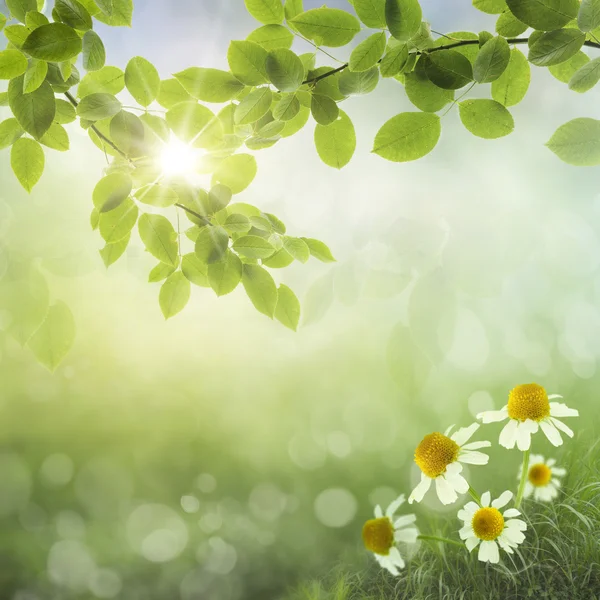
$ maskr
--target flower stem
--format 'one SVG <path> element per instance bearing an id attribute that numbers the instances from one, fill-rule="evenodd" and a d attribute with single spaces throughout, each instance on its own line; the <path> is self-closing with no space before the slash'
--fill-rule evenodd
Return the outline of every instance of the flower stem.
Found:
<path id="1" fill-rule="evenodd" d="M 436 536 L 426 535 L 417 535 L 417 539 L 427 540 L 432 541 L 446 543 L 464 547 L 464 544 L 460 542 L 446 538 Z"/>
<path id="2" fill-rule="evenodd" d="M 527 480 L 529 460 L 530 450 L 526 450 L 523 455 L 523 459 L 522 472 L 518 490 L 515 502 L 515 508 L 519 508 L 521 503 L 524 492 L 526 480 Z"/>
<path id="3" fill-rule="evenodd" d="M 474 489 L 470 485 L 469 489 L 469 493 L 476 503 L 481 506 L 481 501 L 480 497 Z"/>

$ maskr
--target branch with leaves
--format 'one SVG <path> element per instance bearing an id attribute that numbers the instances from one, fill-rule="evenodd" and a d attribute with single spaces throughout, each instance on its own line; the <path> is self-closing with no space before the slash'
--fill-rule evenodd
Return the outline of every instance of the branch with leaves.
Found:
<path id="1" fill-rule="evenodd" d="M 556 78 L 581 94 L 600 81 L 600 58 L 591 61 L 581 48 L 600 48 L 600 0 L 539 0 L 535 5 L 517 0 L 472 0 L 475 8 L 497 16 L 496 32 L 451 32 L 434 37 L 417 0 L 350 0 L 351 10 L 324 7 L 305 10 L 302 0 L 244 0 L 248 12 L 262 24 L 243 40 L 232 41 L 227 52 L 229 71 L 193 66 L 163 80 L 151 62 L 139 56 L 130 60 L 125 71 L 106 64 L 106 48 L 94 28 L 95 21 L 117 27 L 131 25 L 133 0 L 56 0 L 48 17 L 42 11 L 44 0 L 7 0 L 9 15 L 0 15 L 0 27 L 9 44 L 0 54 L 0 78 L 8 81 L 8 91 L 0 93 L 0 106 L 8 106 L 13 116 L 0 123 L 0 148 L 11 148 L 11 166 L 22 186 L 30 192 L 41 177 L 45 164 L 44 147 L 60 152 L 70 149 L 66 125 L 77 121 L 109 162 L 93 194 L 92 227 L 98 230 L 106 245 L 99 253 L 108 268 L 126 252 L 135 227 L 147 251 L 159 261 L 148 280 L 162 283 L 158 301 L 167 319 L 182 310 L 190 298 L 191 284 L 211 288 L 218 296 L 230 293 L 241 283 L 256 309 L 295 330 L 300 320 L 300 304 L 295 294 L 285 285 L 277 285 L 270 271 L 313 257 L 328 263 L 334 260 L 329 248 L 317 239 L 289 236 L 280 218 L 232 198 L 249 187 L 257 172 L 255 153 L 299 132 L 313 118 L 316 151 L 324 163 L 339 170 L 349 163 L 356 149 L 356 134 L 351 119 L 339 106 L 351 96 L 372 93 L 382 77 L 399 82 L 417 111 L 401 113 L 384 123 L 375 137 L 373 152 L 388 160 L 402 163 L 423 157 L 434 149 L 441 137 L 441 116 L 456 106 L 465 128 L 479 138 L 492 139 L 511 134 L 515 123 L 509 109 L 524 98 L 531 83 L 530 65 L 548 68 Z M 560 127 L 546 144 L 559 158 L 573 165 L 600 165 L 600 120 L 579 117 Z M 57 323 L 46 321 L 62 311 L 49 311 L 41 305 L 18 339 L 27 345 L 41 326 L 54 331 Z M 194 157 L 186 172 L 174 173 L 165 168 L 164 156 L 176 141 Z M 316 62 L 318 57 L 334 58 L 327 49 L 349 46 L 365 28 L 373 31 L 352 48 L 349 60 L 334 67 Z M 490 83 L 491 98 L 465 98 L 474 85 Z M 311 45 L 311 51 L 299 55 L 291 49 L 296 39 Z M 40 360 L 53 369 L 65 353 L 53 347 L 52 360 Z M 138 106 L 125 106 L 118 96 L 126 90 Z M 183 234 L 180 229 L 180 213 L 188 222 Z M 209 179 L 209 185 L 199 185 L 197 175 Z M 18 311 L 9 305 L 19 330 Z M 68 339 L 55 344 L 68 350 Z M 527 57 L 517 46 L 529 46 Z"/>

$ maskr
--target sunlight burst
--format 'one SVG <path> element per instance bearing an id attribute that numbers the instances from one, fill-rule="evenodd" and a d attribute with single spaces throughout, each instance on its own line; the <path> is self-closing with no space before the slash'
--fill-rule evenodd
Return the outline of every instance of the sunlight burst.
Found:
<path id="1" fill-rule="evenodd" d="M 167 176 L 178 176 L 192 175 L 196 173 L 196 169 L 200 155 L 200 151 L 186 144 L 177 138 L 173 137 L 165 146 L 160 156 L 160 163 L 162 167 L 163 174 Z"/>

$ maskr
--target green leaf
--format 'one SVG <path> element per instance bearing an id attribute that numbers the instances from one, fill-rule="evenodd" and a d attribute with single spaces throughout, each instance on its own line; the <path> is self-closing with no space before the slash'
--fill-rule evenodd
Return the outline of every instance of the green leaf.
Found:
<path id="1" fill-rule="evenodd" d="M 71 103 L 61 99 L 56 99 L 56 110 L 54 119 L 56 123 L 63 124 L 68 124 L 76 120 L 76 114 L 75 107 Z"/>
<path id="2" fill-rule="evenodd" d="M 301 238 L 286 236 L 283 237 L 283 246 L 294 259 L 302 263 L 306 263 L 310 257 L 310 250 L 308 244 Z"/>
<path id="3" fill-rule="evenodd" d="M 65 129 L 59 123 L 53 123 L 44 135 L 39 139 L 40 143 L 50 148 L 64 153 L 70 149 L 70 143 L 68 135 Z"/>
<path id="4" fill-rule="evenodd" d="M 93 26 L 91 15 L 83 5 L 76 0 L 56 0 L 54 9 L 62 22 L 67 25 L 77 30 L 84 31 L 91 30 Z"/>
<path id="5" fill-rule="evenodd" d="M 74 318 L 69 308 L 64 302 L 59 301 L 50 307 L 43 323 L 28 342 L 28 346 L 39 362 L 52 372 L 59 366 L 72 347 L 75 339 L 76 329 Z"/>
<path id="6" fill-rule="evenodd" d="M 35 59 L 31 59 L 27 70 L 24 76 L 24 93 L 27 94 L 32 92 L 39 88 L 45 80 L 48 70 L 48 64 L 47 62 Z"/>
<path id="7" fill-rule="evenodd" d="M 99 230 L 102 237 L 108 244 L 113 244 L 118 242 L 129 236 L 131 231 L 138 219 L 139 211 L 136 204 L 130 199 L 126 199 L 121 205 L 109 212 L 101 213 L 99 220 Z"/>
<path id="8" fill-rule="evenodd" d="M 62 23 L 52 23 L 42 26 L 31 32 L 25 41 L 22 48 L 24 52 L 35 58 L 48 61 L 57 62 L 65 61 L 75 57 L 82 51 L 82 40 L 74 29 Z"/>
<path id="9" fill-rule="evenodd" d="M 250 124 L 256 122 L 268 112 L 271 106 L 273 98 L 271 90 L 267 87 L 256 88 L 246 96 L 235 109 L 234 117 L 235 123 L 239 125 Z"/>
<path id="10" fill-rule="evenodd" d="M 337 47 L 344 46 L 353 40 L 356 35 L 360 30 L 360 23 L 354 16 L 341 9 L 322 7 L 309 10 L 298 15 L 289 21 L 301 34 L 315 42 L 318 46 Z"/>
<path id="11" fill-rule="evenodd" d="M 123 26 L 130 27 L 131 25 L 133 9 L 133 0 L 95 0 L 98 7 L 102 12 L 95 15 L 95 18 L 102 22 L 111 26 Z"/>
<path id="12" fill-rule="evenodd" d="M 2 31 L 6 23 L 7 19 L 5 15 L 1 13 L 0 14 L 0 31 Z"/>
<path id="13" fill-rule="evenodd" d="M 83 98 L 77 107 L 77 113 L 80 118 L 90 121 L 97 121 L 109 118 L 119 113 L 123 107 L 120 102 L 114 95 L 103 93 L 93 93 Z"/>
<path id="14" fill-rule="evenodd" d="M 265 239 L 259 236 L 253 235 L 248 235 L 238 238 L 233 245 L 233 249 L 239 254 L 248 258 L 263 259 L 267 258 L 273 255 L 276 249 Z"/>
<path id="15" fill-rule="evenodd" d="M 537 30 L 548 31 L 560 29 L 570 21 L 576 18 L 579 10 L 579 0 L 506 0 L 506 4 L 515 17 L 527 25 Z"/>
<path id="16" fill-rule="evenodd" d="M 23 135 L 24 131 L 15 118 L 10 118 L 0 122 L 0 150 L 10 146 Z"/>
<path id="17" fill-rule="evenodd" d="M 494 100 L 484 99 L 469 99 L 459 103 L 459 111 L 461 120 L 466 128 L 472 133 L 477 136 L 486 139 L 495 139 L 510 134 L 514 128 L 514 121 L 509 111 L 500 103 Z"/>
<path id="18" fill-rule="evenodd" d="M 267 56 L 265 64 L 267 75 L 270 81 L 280 92 L 294 92 L 301 86 L 305 76 L 305 71 L 303 63 L 297 55 L 290 50 L 284 49 L 277 49 L 269 52 Z"/>
<path id="19" fill-rule="evenodd" d="M 247 9 L 251 16 L 260 22 L 266 24 L 281 24 L 284 19 L 284 9 L 281 0 L 244 0 Z"/>
<path id="20" fill-rule="evenodd" d="M 436 115 L 431 113 L 424 113 L 409 112 L 399 114 L 386 122 L 376 135 L 373 152 L 388 160 L 396 162 L 405 162 L 415 160 L 424 156 L 433 150 L 439 139 L 441 132 L 440 118 Z"/>
<path id="21" fill-rule="evenodd" d="M 193 284 L 202 287 L 211 287 L 208 278 L 208 267 L 206 263 L 201 261 L 194 252 L 184 255 L 182 259 L 182 271 L 185 277 Z"/>
<path id="22" fill-rule="evenodd" d="M 161 208 L 165 208 L 173 205 L 179 201 L 179 197 L 176 191 L 167 185 L 157 184 L 149 184 L 135 191 L 135 198 L 139 201 L 145 204 Z"/>
<path id="23" fill-rule="evenodd" d="M 452 32 L 446 35 L 452 39 L 449 40 L 445 37 L 441 37 L 434 41 L 433 47 L 438 47 L 448 45 L 452 40 L 463 41 L 473 41 L 480 40 L 480 36 L 472 32 L 460 31 L 458 32 Z M 468 59 L 473 64 L 480 49 L 478 44 L 472 44 L 453 48 L 453 50 L 460 53 Z M 491 34 L 488 35 L 492 38 Z"/>
<path id="24" fill-rule="evenodd" d="M 294 262 L 294 258 L 283 247 L 277 251 L 270 257 L 262 260 L 262 264 L 267 267 L 272 268 L 284 268 L 288 266 Z"/>
<path id="25" fill-rule="evenodd" d="M 576 54 L 581 48 L 585 40 L 585 34 L 576 29 L 562 29 L 555 31 L 551 31 L 544 34 L 530 47 L 528 58 L 531 63 L 537 66 L 547 66 L 556 65 L 565 62 Z"/>
<path id="26" fill-rule="evenodd" d="M 455 90 L 463 87 L 473 80 L 473 70 L 470 62 L 465 56 L 453 50 L 442 50 L 422 57 L 419 62 L 423 61 L 423 67 L 426 74 L 432 83 L 441 88 Z"/>
<path id="27" fill-rule="evenodd" d="M 246 41 L 231 41 L 227 55 L 228 63 L 232 73 L 239 81 L 248 86 L 255 86 L 267 83 L 268 79 L 265 65 L 268 53 L 264 48 L 254 42 Z"/>
<path id="28" fill-rule="evenodd" d="M 389 49 L 381 61 L 379 66 L 381 75 L 383 78 L 393 77 L 399 74 L 403 70 L 407 63 L 409 54 L 407 44 L 399 44 L 394 47 Z"/>
<path id="29" fill-rule="evenodd" d="M 91 30 L 86 32 L 83 38 L 83 66 L 86 71 L 98 71 L 104 67 L 106 58 L 106 54 L 104 45 L 100 37 L 93 31 Z"/>
<path id="30" fill-rule="evenodd" d="M 258 44 L 268 51 L 279 49 L 290 49 L 293 43 L 293 34 L 285 26 L 274 24 L 262 26 L 255 30 L 245 39 Z"/>
<path id="31" fill-rule="evenodd" d="M 161 215 L 145 214 L 140 217 L 138 224 L 138 228 L 140 236 L 148 252 L 160 261 L 173 266 L 177 266 L 179 261 L 177 235 L 170 221 Z"/>
<path id="32" fill-rule="evenodd" d="M 332 254 L 331 251 L 327 245 L 321 241 L 316 239 L 303 237 L 304 242 L 308 245 L 311 255 L 320 261 L 325 263 L 336 262 L 336 260 Z"/>
<path id="33" fill-rule="evenodd" d="M 238 194 L 248 187 L 255 177 L 257 172 L 257 165 L 254 156 L 247 154 L 234 154 L 224 159 L 218 166 L 214 173 L 214 179 L 230 188 L 233 194 Z"/>
<path id="34" fill-rule="evenodd" d="M 0 51 L 0 79 L 9 80 L 21 76 L 26 72 L 28 65 L 27 59 L 21 51 L 12 49 Z"/>
<path id="35" fill-rule="evenodd" d="M 176 268 L 170 265 L 160 262 L 149 272 L 148 283 L 154 283 L 162 281 L 166 279 L 175 272 Z"/>
<path id="36" fill-rule="evenodd" d="M 313 94 L 311 98 L 311 113 L 316 122 L 325 126 L 330 124 L 336 121 L 339 115 L 339 108 L 336 102 L 330 98 L 326 96 L 318 94 Z"/>
<path id="37" fill-rule="evenodd" d="M 385 11 L 386 22 L 391 35 L 398 40 L 404 42 L 410 40 L 414 35 L 418 33 L 421 26 L 422 16 L 422 11 L 418 0 L 386 0 Z"/>
<path id="38" fill-rule="evenodd" d="M 37 4 L 36 0 L 6 0 L 6 6 L 12 16 L 16 18 L 19 22 L 25 23 L 26 17 L 27 12 L 37 10 Z"/>
<path id="39" fill-rule="evenodd" d="M 202 101 L 219 103 L 228 101 L 236 97 L 244 87 L 244 84 L 230 73 L 222 70 L 193 67 L 175 74 L 174 76 L 191 96 Z"/>
<path id="40" fill-rule="evenodd" d="M 181 102 L 191 101 L 192 97 L 177 79 L 168 79 L 161 81 L 157 100 L 160 105 L 165 108 L 168 109 Z"/>
<path id="41" fill-rule="evenodd" d="M 564 83 L 568 83 L 573 76 L 579 69 L 590 61 L 589 57 L 582 51 L 580 51 L 568 60 L 562 63 L 548 67 L 548 70 L 555 78 Z"/>
<path id="42" fill-rule="evenodd" d="M 303 0 L 284 0 L 284 8 L 285 18 L 288 22 L 301 13 L 304 12 Z"/>
<path id="43" fill-rule="evenodd" d="M 112 211 L 123 203 L 131 194 L 133 184 L 130 176 L 124 172 L 116 171 L 101 179 L 96 186 L 93 193 L 93 203 L 97 210 L 101 213 Z"/>
<path id="44" fill-rule="evenodd" d="M 24 189 L 29 193 L 39 180 L 43 172 L 45 164 L 44 152 L 39 143 L 29 138 L 20 138 L 13 143 L 11 151 L 11 166 L 14 173 Z"/>
<path id="45" fill-rule="evenodd" d="M 145 132 L 143 122 L 135 115 L 129 112 L 121 110 L 110 120 L 110 137 L 120 150 L 129 156 L 137 157 L 144 155 L 144 148 Z"/>
<path id="46" fill-rule="evenodd" d="M 559 127 L 546 145 L 555 154 L 563 161 L 569 164 L 577 166 L 594 166 L 600 164 L 600 121 L 589 118 L 576 118 Z"/>
<path id="47" fill-rule="evenodd" d="M 344 111 L 340 110 L 338 119 L 329 125 L 325 126 L 317 124 L 314 135 L 314 139 L 318 155 L 325 164 L 334 168 L 341 169 L 349 163 L 356 149 L 356 136 L 353 123 Z"/>
<path id="48" fill-rule="evenodd" d="M 353 6 L 360 20 L 368 27 L 374 29 L 385 29 L 387 26 L 385 12 L 385 8 L 386 4 L 385 0 L 353 0 Z"/>
<path id="49" fill-rule="evenodd" d="M 440 110 L 454 99 L 454 91 L 440 88 L 432 83 L 421 69 L 416 69 L 414 72 L 405 74 L 405 91 L 410 101 L 419 109 L 426 112 L 436 112 Z"/>
<path id="50" fill-rule="evenodd" d="M 515 105 L 522 101 L 528 90 L 530 83 L 531 76 L 529 62 L 519 49 L 513 48 L 510 55 L 510 60 L 508 66 L 499 78 L 492 82 L 491 91 L 493 99 L 507 107 Z"/>
<path id="51" fill-rule="evenodd" d="M 581 4 L 579 10 L 577 20 L 579 29 L 584 32 L 589 32 L 600 26 L 600 0 L 581 0 Z"/>
<path id="52" fill-rule="evenodd" d="M 295 134 L 299 131 L 305 126 L 309 119 L 310 115 L 310 109 L 304 106 L 300 106 L 300 109 L 297 115 L 290 120 L 286 121 L 285 126 L 280 135 L 283 138 L 291 136 Z"/>
<path id="53" fill-rule="evenodd" d="M 251 226 L 249 219 L 245 215 L 237 214 L 230 214 L 227 218 L 223 226 L 229 234 L 238 233 L 246 233 L 250 230 Z"/>
<path id="54" fill-rule="evenodd" d="M 367 94 L 373 91 L 377 86 L 379 79 L 379 71 L 377 67 L 373 67 L 366 72 L 352 72 L 348 70 L 343 71 L 339 78 L 339 91 L 345 96 L 360 94 Z"/>
<path id="55" fill-rule="evenodd" d="M 490 14 L 499 14 L 506 10 L 507 8 L 505 0 L 473 0 L 473 6 L 479 10 L 485 13 Z"/>
<path id="56" fill-rule="evenodd" d="M 596 58 L 579 69 L 573 76 L 569 82 L 569 88 L 576 92 L 583 93 L 593 88 L 600 80 L 600 58 Z"/>
<path id="57" fill-rule="evenodd" d="M 135 100 L 142 106 L 147 107 L 155 100 L 158 95 L 160 87 L 160 77 L 154 65 L 144 58 L 139 56 L 131 59 L 128 63 L 125 72 L 125 84 L 128 90 Z"/>
<path id="58" fill-rule="evenodd" d="M 230 293 L 235 290 L 242 278 L 242 262 L 235 253 L 228 251 L 224 260 L 208 265 L 208 277 L 210 286 L 219 297 Z"/>
<path id="59" fill-rule="evenodd" d="M 9 105 L 13 114 L 25 131 L 37 139 L 41 138 L 51 125 L 54 119 L 56 109 L 54 93 L 49 83 L 45 82 L 36 90 L 27 94 L 23 94 L 24 80 L 24 76 L 10 80 L 8 92 Z"/>
<path id="60" fill-rule="evenodd" d="M 248 296 L 256 309 L 270 318 L 274 317 L 278 296 L 277 287 L 271 275 L 263 268 L 259 266 L 247 264 L 243 265 L 242 282 Z"/>
<path id="61" fill-rule="evenodd" d="M 166 122 L 178 138 L 185 142 L 192 144 L 196 147 L 209 147 L 212 145 L 218 145 L 222 140 L 223 133 L 221 123 L 208 108 L 194 101 L 178 103 L 165 114 Z"/>
<path id="62" fill-rule="evenodd" d="M 301 313 L 301 309 L 299 300 L 291 289 L 283 284 L 279 285 L 277 301 L 274 315 L 277 320 L 285 326 L 294 331 L 297 331 Z"/>
<path id="63" fill-rule="evenodd" d="M 520 21 L 508 10 L 506 10 L 501 14 L 496 23 L 496 31 L 498 34 L 507 38 L 515 37 L 521 34 L 528 29 L 528 26 Z"/>
<path id="64" fill-rule="evenodd" d="M 124 78 L 124 74 L 122 70 L 116 67 L 110 66 L 106 66 L 98 71 L 88 73 L 81 81 L 78 88 L 78 96 L 82 98 L 94 93 L 103 93 L 115 95 L 121 92 L 125 88 Z"/>
<path id="65" fill-rule="evenodd" d="M 107 243 L 99 252 L 106 268 L 108 268 L 118 260 L 123 255 L 127 248 L 130 241 L 130 234 L 128 234 L 120 240 L 114 243 Z"/>
<path id="66" fill-rule="evenodd" d="M 379 32 L 370 36 L 358 45 L 352 52 L 349 61 L 349 67 L 350 71 L 359 72 L 367 71 L 376 65 L 383 55 L 386 48 L 386 36 L 384 32 Z"/>
<path id="67" fill-rule="evenodd" d="M 195 249 L 195 253 L 199 260 L 204 263 L 209 264 L 223 260 L 228 250 L 229 236 L 226 230 L 219 226 L 207 226 L 201 230 L 196 240 Z"/>
<path id="68" fill-rule="evenodd" d="M 498 36 L 484 44 L 479 53 L 473 66 L 473 79 L 479 83 L 489 83 L 498 79 L 506 69 L 510 60 L 510 48 L 505 38 Z"/>
<path id="69" fill-rule="evenodd" d="M 272 110 L 274 119 L 281 121 L 288 121 L 297 116 L 300 110 L 300 103 L 296 94 L 283 94 L 280 100 L 274 104 L 273 111 Z"/>
<path id="70" fill-rule="evenodd" d="M 179 271 L 169 276 L 161 287 L 159 298 L 159 303 L 163 314 L 166 320 L 173 317 L 184 309 L 188 302 L 191 294 L 191 286 L 189 280 Z"/>

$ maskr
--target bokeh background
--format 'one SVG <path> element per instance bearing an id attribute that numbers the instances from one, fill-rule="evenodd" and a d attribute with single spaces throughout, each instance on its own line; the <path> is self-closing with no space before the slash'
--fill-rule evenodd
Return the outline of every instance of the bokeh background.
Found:
<path id="1" fill-rule="evenodd" d="M 357 127 L 358 147 L 354 160 L 341 173 L 323 166 L 314 151 L 310 124 L 299 134 L 257 154 L 260 175 L 239 198 L 281 216 L 291 233 L 324 239 L 339 260 L 335 265 L 295 265 L 281 275 L 303 300 L 304 325 L 296 335 L 257 313 L 241 290 L 218 300 L 210 290 L 196 288 L 187 310 L 166 323 L 157 302 L 159 285 L 145 282 L 154 263 L 137 240 L 107 273 L 97 252 L 103 243 L 90 228 L 91 194 L 105 160 L 75 124 L 69 126 L 73 150 L 65 155 L 48 152 L 46 173 L 30 197 L 21 190 L 10 172 L 8 150 L 0 156 L 0 279 L 11 256 L 36 260 L 50 282 L 52 297 L 68 302 L 79 328 L 74 349 L 53 376 L 13 340 L 0 332 L 0 597 L 15 600 L 85 598 L 215 600 L 277 599 L 299 580 L 329 572 L 334 566 L 377 568 L 360 546 L 360 528 L 376 503 L 387 503 L 400 492 L 408 494 L 418 478 L 411 453 L 424 434 L 455 424 L 468 425 L 480 410 L 502 407 L 512 386 L 535 380 L 581 411 L 576 434 L 593 437 L 598 433 L 597 369 L 600 352 L 600 203 L 597 168 L 579 169 L 562 164 L 544 145 L 557 127 L 575 116 L 598 116 L 598 91 L 577 96 L 543 70 L 533 67 L 532 89 L 523 103 L 513 109 L 517 131 L 496 142 L 474 138 L 463 129 L 455 109 L 444 117 L 442 138 L 434 153 L 415 163 L 393 165 L 370 153 L 373 136 L 389 117 L 411 108 L 400 83 L 384 80 L 373 94 L 343 103 Z M 224 68 L 230 39 L 243 39 L 258 25 L 246 14 L 242 0 L 139 0 L 132 30 L 99 28 L 108 50 L 108 63 L 124 68 L 130 57 L 141 54 L 156 65 L 164 78 L 191 65 Z M 494 29 L 494 19 L 457 0 L 422 0 L 425 17 L 437 31 Z M 494 448 L 489 468 L 472 468 L 473 486 L 498 492 L 516 483 L 519 453 Z M 455 520 L 456 507 L 444 508 L 431 497 L 417 510 L 440 521 Z M 478 432 L 478 439 L 496 439 L 500 428 L 493 425 Z M 562 456 L 537 437 L 534 450 Z M 332 0 L 327 5 L 350 8 L 344 0 Z M 306 9 L 321 5 L 318 0 L 305 0 Z"/>

